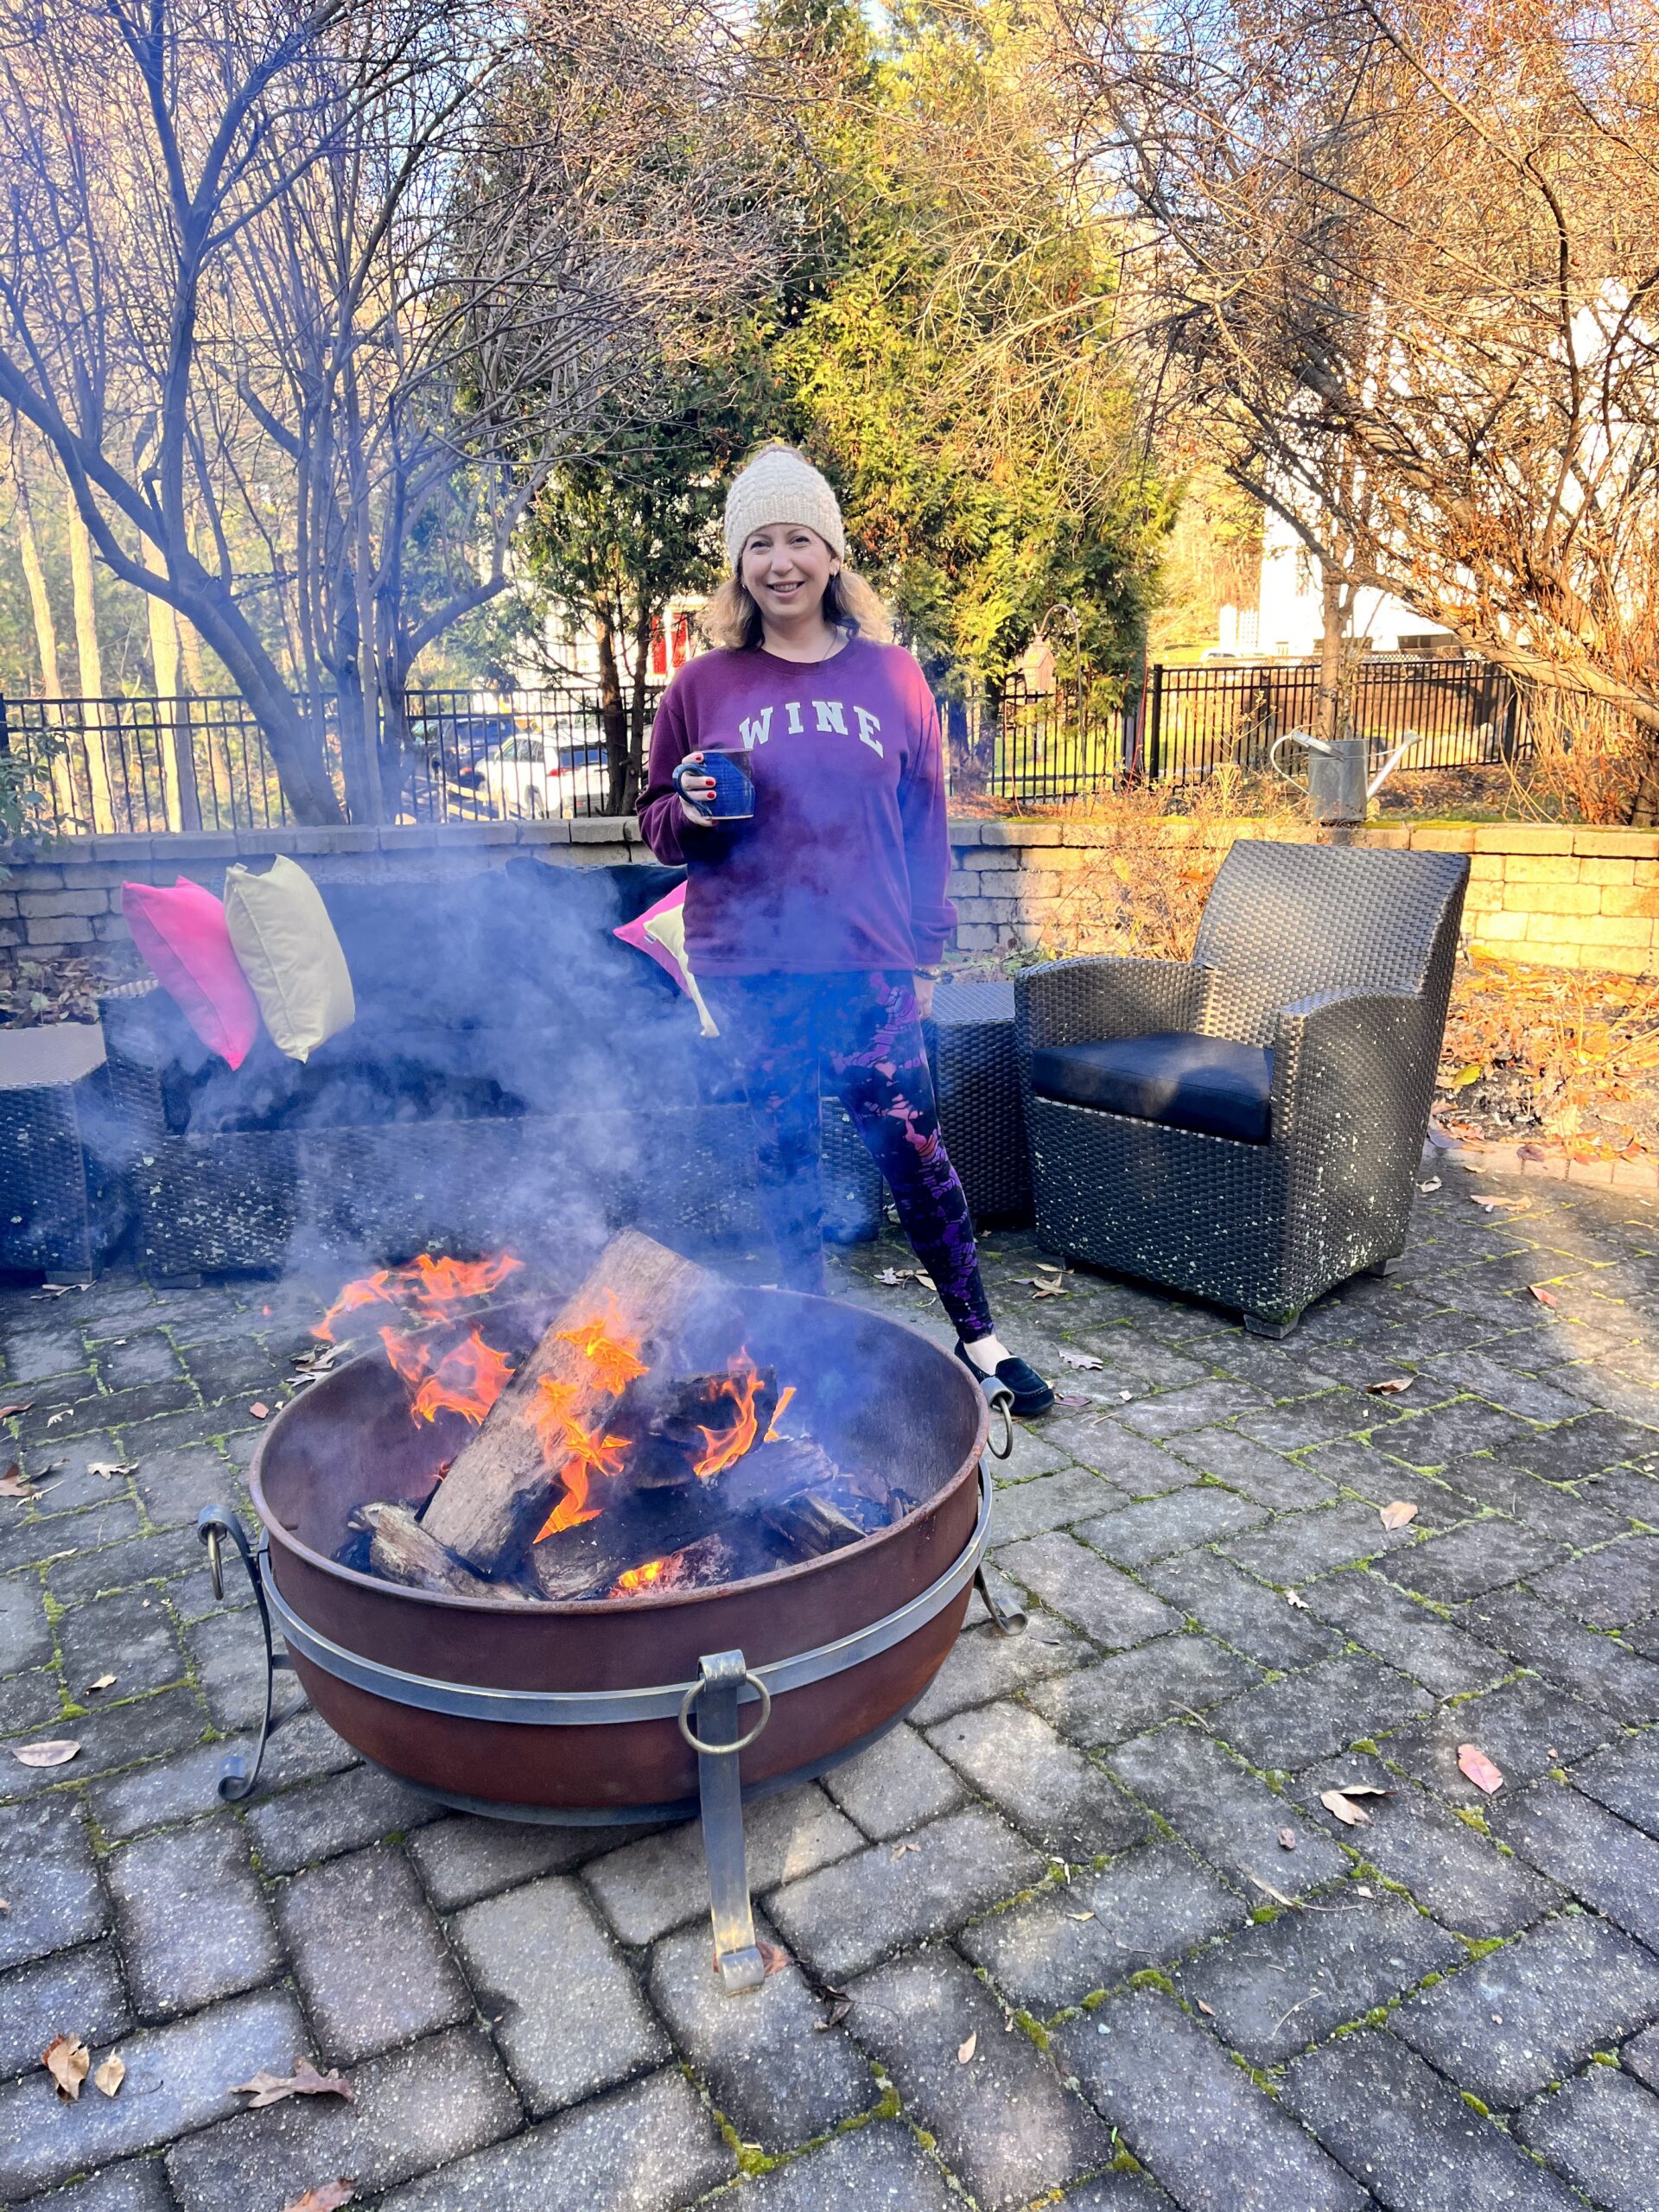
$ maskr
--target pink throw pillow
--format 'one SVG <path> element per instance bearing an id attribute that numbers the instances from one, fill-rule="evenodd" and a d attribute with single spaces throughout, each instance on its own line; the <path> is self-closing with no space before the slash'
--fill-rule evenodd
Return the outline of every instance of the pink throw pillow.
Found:
<path id="1" fill-rule="evenodd" d="M 172 889 L 128 881 L 122 887 L 122 910 L 137 947 L 202 1041 L 235 1069 L 242 1064 L 259 1033 L 261 1019 L 257 1001 L 234 951 L 222 902 L 204 887 L 180 876 Z"/>
<path id="2" fill-rule="evenodd" d="M 655 961 L 691 1001 L 697 1013 L 701 1032 L 705 1038 L 718 1036 L 719 1030 L 702 997 L 685 954 L 683 911 L 686 886 L 683 882 L 632 922 L 617 928 L 613 934 Z"/>
<path id="3" fill-rule="evenodd" d="M 688 991 L 688 976 L 685 969 L 672 950 L 647 931 L 647 925 L 664 915 L 683 910 L 686 885 L 683 880 L 658 902 L 629 923 L 613 929 L 613 936 L 641 952 L 664 969 L 683 992 Z"/>

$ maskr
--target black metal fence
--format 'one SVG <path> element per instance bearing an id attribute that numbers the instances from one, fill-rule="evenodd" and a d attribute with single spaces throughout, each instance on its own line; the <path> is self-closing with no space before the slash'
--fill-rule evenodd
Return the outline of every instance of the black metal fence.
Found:
<path id="1" fill-rule="evenodd" d="M 1200 780 L 1228 765 L 1259 772 L 1276 737 L 1315 727 L 1319 675 L 1312 663 L 1152 666 L 1142 686 L 1068 682 L 1039 693 L 1013 677 L 997 693 L 941 702 L 955 785 L 1018 801 L 1068 800 L 1128 780 L 1173 786 Z M 270 828 L 294 820 L 253 714 L 238 696 L 204 698 L 0 701 L 0 747 L 22 762 L 36 794 L 38 827 L 49 836 Z M 388 818 L 407 823 L 602 813 L 609 790 L 598 690 L 575 685 L 510 692 L 426 690 L 408 694 L 402 780 L 385 807 Z M 1469 656 L 1370 655 L 1362 663 L 1352 686 L 1351 719 L 1378 759 L 1410 735 L 1402 770 L 1488 765 L 1522 759 L 1529 747 L 1523 696 L 1512 680 Z M 345 790 L 337 712 L 329 700 L 311 709 L 343 808 Z"/>
<path id="2" fill-rule="evenodd" d="M 1173 786 L 1199 780 L 1230 765 L 1250 773 L 1264 771 L 1275 738 L 1317 728 L 1319 676 L 1313 663 L 1274 663 L 1151 666 L 1142 687 L 1123 688 L 1065 682 L 1039 694 L 1013 678 L 999 696 L 946 707 L 954 759 L 988 795 L 1028 801 L 1064 800 L 1129 780 Z M 1354 677 L 1347 708 L 1354 734 L 1366 736 L 1376 762 L 1409 737 L 1400 772 L 1497 764 L 1522 758 L 1530 746 L 1523 697 L 1514 680 L 1471 656 L 1376 654 L 1365 658 Z"/>
<path id="3" fill-rule="evenodd" d="M 22 762 L 35 792 L 38 829 L 47 835 L 137 834 L 273 828 L 295 819 L 254 715 L 238 695 L 205 697 L 33 700 L 0 699 L 0 747 Z M 407 823 L 540 816 L 567 817 L 604 810 L 608 785 L 597 689 L 574 687 L 510 693 L 423 691 L 408 694 L 401 780 L 385 807 L 388 820 Z M 321 741 L 331 780 L 344 808 L 346 791 L 337 704 L 327 699 L 305 709 Z"/>

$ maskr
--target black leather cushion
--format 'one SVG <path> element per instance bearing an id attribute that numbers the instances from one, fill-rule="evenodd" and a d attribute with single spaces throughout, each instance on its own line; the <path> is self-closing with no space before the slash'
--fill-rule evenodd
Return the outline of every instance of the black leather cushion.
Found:
<path id="1" fill-rule="evenodd" d="M 1188 1033 L 1161 1033 L 1135 1038 L 1040 1048 L 1032 1053 L 1032 1086 L 1039 1095 L 1132 1117 L 1243 1141 L 1265 1141 L 1268 1136 L 1273 1057 L 1271 1049 Z"/>

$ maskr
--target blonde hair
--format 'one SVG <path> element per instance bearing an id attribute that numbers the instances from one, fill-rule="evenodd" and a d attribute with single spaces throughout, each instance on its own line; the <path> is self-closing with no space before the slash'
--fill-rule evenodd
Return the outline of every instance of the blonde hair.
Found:
<path id="1" fill-rule="evenodd" d="M 764 625 L 760 607 L 735 572 L 719 586 L 698 613 L 698 625 L 711 645 L 734 651 L 757 651 L 764 642 Z M 881 600 L 868 583 L 844 567 L 828 581 L 822 605 L 824 620 L 852 638 L 864 636 L 879 644 L 892 641 L 892 620 Z"/>

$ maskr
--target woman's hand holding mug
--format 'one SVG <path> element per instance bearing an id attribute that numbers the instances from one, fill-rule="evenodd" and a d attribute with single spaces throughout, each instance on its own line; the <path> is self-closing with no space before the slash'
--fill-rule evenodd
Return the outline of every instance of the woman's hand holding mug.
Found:
<path id="1" fill-rule="evenodd" d="M 672 779 L 684 813 L 694 824 L 705 827 L 710 823 L 716 790 L 715 779 L 702 769 L 702 753 L 694 751 L 683 760 L 675 771 Z"/>

